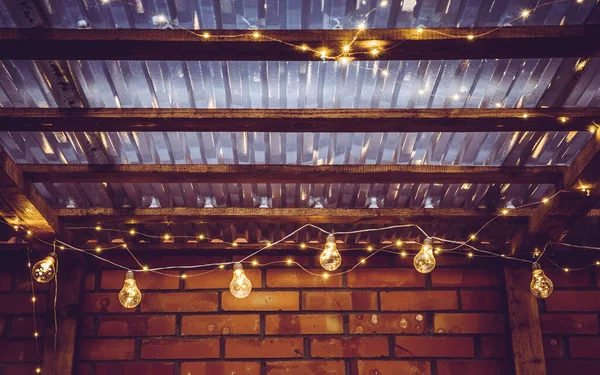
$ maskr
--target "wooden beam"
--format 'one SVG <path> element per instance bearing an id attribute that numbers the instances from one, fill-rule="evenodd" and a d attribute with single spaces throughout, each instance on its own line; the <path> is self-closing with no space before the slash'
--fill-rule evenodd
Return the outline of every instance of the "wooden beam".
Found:
<path id="1" fill-rule="evenodd" d="M 254 31 L 222 30 L 212 32 L 213 36 L 207 40 L 186 30 L 143 30 L 139 29 L 83 30 L 37 29 L 0 29 L 0 59 L 53 60 L 151 60 L 212 61 L 291 61 L 320 60 L 319 54 L 289 46 L 305 44 L 314 50 L 326 48 L 331 56 L 340 55 L 342 46 L 352 41 L 356 34 L 356 30 L 261 30 L 259 39 L 253 36 Z M 373 60 L 369 52 L 375 45 L 382 52 L 379 57 L 386 60 L 419 60 L 511 58 L 588 57 L 599 56 L 600 34 L 600 25 L 579 25 L 575 26 L 549 26 L 494 28 L 458 28 L 436 29 L 374 29 L 359 33 L 353 45 L 354 58 L 358 60 Z M 468 35 L 475 35 L 474 39 L 467 39 Z"/>
<path id="2" fill-rule="evenodd" d="M 372 183 L 539 183 L 557 183 L 562 177 L 564 167 L 556 166 L 518 167 L 472 166 L 410 165 L 336 165 L 314 166 L 290 165 L 200 165 L 196 164 L 174 165 L 117 165 L 71 164 L 62 165 L 42 164 L 22 164 L 20 166 L 29 182 L 69 182 L 88 183 L 92 182 L 139 183 L 354 183 L 365 181 Z"/>
<path id="3" fill-rule="evenodd" d="M 514 364 L 515 368 L 515 375 L 546 375 L 546 370 L 537 299 L 531 293 L 529 287 L 531 280 L 531 270 L 527 269 L 513 269 L 505 267 L 504 271 L 507 296 L 510 328 L 512 343 Z"/>
<path id="4" fill-rule="evenodd" d="M 268 223 L 296 223 L 300 224 L 311 223 L 349 223 L 372 224 L 422 222 L 444 219 L 463 221 L 483 221 L 488 220 L 492 217 L 489 212 L 484 211 L 461 209 L 430 209 L 408 208 L 376 209 L 348 209 L 338 208 L 334 209 L 296 208 L 275 208 L 271 209 L 249 208 L 144 208 L 120 209 L 97 207 L 93 208 L 66 208 L 55 210 L 64 223 L 79 224 L 86 223 L 90 224 L 115 222 L 136 224 L 145 223 L 157 223 L 176 222 L 180 223 L 225 222 L 239 222 L 258 221 Z M 507 216 L 524 218 L 531 214 L 532 209 L 518 209 L 509 211 Z"/>
<path id="5" fill-rule="evenodd" d="M 600 115 L 600 108 L 580 108 L 498 109 L 303 109 L 145 109 L 138 108 L 124 109 L 90 109 L 76 108 L 68 109 L 46 108 L 0 108 L 0 131 L 119 131 L 229 131 L 270 132 L 476 132 L 505 131 L 569 131 L 586 130 Z"/>
<path id="6" fill-rule="evenodd" d="M 63 234 L 61 225 L 58 216 L 32 184 L 24 178 L 23 173 L 19 165 L 14 162 L 4 150 L 0 149 L 0 196 L 3 202 L 0 213 L 10 225 L 23 225 L 29 230 L 33 231 L 37 237 L 47 238 L 52 238 L 56 235 Z"/>

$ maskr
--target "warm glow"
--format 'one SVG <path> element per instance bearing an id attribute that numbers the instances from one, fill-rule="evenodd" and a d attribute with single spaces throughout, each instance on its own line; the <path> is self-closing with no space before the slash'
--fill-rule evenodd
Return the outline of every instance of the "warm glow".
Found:
<path id="1" fill-rule="evenodd" d="M 286 264 L 290 265 L 293 264 L 293 260 L 291 258 L 287 258 L 289 259 L 286 259 Z"/>
<path id="2" fill-rule="evenodd" d="M 204 32 L 202 35 L 203 38 L 205 39 L 209 39 L 211 35 L 207 32 Z"/>
<path id="3" fill-rule="evenodd" d="M 27 230 L 26 233 L 27 235 L 31 236 L 32 235 L 32 231 L 31 230 Z"/>
<path id="4" fill-rule="evenodd" d="M 327 57 L 327 50 L 325 49 L 321 49 L 319 52 L 321 58 L 324 59 Z"/>
<path id="5" fill-rule="evenodd" d="M 304 44 L 300 46 L 300 47 L 302 51 L 306 51 L 308 50 L 308 46 Z"/>
<path id="6" fill-rule="evenodd" d="M 19 230 L 19 226 L 15 225 L 14 224 L 13 228 L 16 232 L 17 231 Z"/>
<path id="7" fill-rule="evenodd" d="M 476 238 L 476 236 L 477 235 L 474 234 L 470 235 L 470 239 L 473 240 L 477 239 Z"/>
<path id="8" fill-rule="evenodd" d="M 369 251 L 373 251 L 373 247 L 372 246 L 368 246 L 367 249 Z"/>
<path id="9" fill-rule="evenodd" d="M 257 39 L 260 38 L 261 34 L 258 32 L 256 31 L 252 34 L 253 38 Z"/>
<path id="10" fill-rule="evenodd" d="M 467 36 L 468 41 L 469 40 L 473 40 L 474 39 L 474 35 L 470 34 Z"/>
<path id="11" fill-rule="evenodd" d="M 96 225 L 95 230 L 98 231 L 102 230 L 101 226 L 97 226 Z"/>
<path id="12" fill-rule="evenodd" d="M 396 246 L 400 247 L 402 245 L 402 241 L 401 240 L 397 240 L 395 244 L 396 244 Z"/>
<path id="13" fill-rule="evenodd" d="M 565 123 L 569 120 L 565 117 L 560 117 L 560 121 L 563 123 Z"/>
<path id="14" fill-rule="evenodd" d="M 38 332 L 34 332 L 34 337 L 38 337 L 39 336 Z"/>
<path id="15" fill-rule="evenodd" d="M 301 249 L 305 249 L 306 248 L 306 244 L 302 243 L 300 245 Z"/>
<path id="16" fill-rule="evenodd" d="M 569 268 L 564 268 L 564 270 L 563 268 L 564 272 L 568 273 L 570 270 Z"/>
<path id="17" fill-rule="evenodd" d="M 350 52 L 350 45 L 344 45 L 342 49 L 343 49 L 343 52 Z"/>
<path id="18" fill-rule="evenodd" d="M 374 57 L 379 55 L 380 51 L 377 49 L 375 48 L 370 51 L 371 56 L 373 56 Z"/>
<path id="19" fill-rule="evenodd" d="M 149 267 L 147 266 L 143 266 L 142 270 L 144 271 L 148 271 L 149 269 Z"/>
<path id="20" fill-rule="evenodd" d="M 357 25 L 357 29 L 362 31 L 363 30 L 367 29 L 366 28 L 366 25 L 364 21 L 362 22 L 361 22 Z"/>
<path id="21" fill-rule="evenodd" d="M 387 70 L 383 70 L 382 73 L 383 76 L 386 77 L 390 74 L 389 73 Z"/>
<path id="22" fill-rule="evenodd" d="M 417 30 L 418 33 L 422 33 L 423 32 L 423 28 L 419 27 Z"/>
<path id="23" fill-rule="evenodd" d="M 100 247 L 96 247 L 95 250 L 97 252 L 101 252 L 102 250 L 102 248 Z"/>
<path id="24" fill-rule="evenodd" d="M 382 7 L 386 7 L 388 4 L 389 3 L 388 0 L 383 0 L 382 2 L 381 0 L 380 6 Z"/>
<path id="25" fill-rule="evenodd" d="M 521 14 L 522 17 L 525 18 L 529 17 L 531 13 L 531 11 L 526 9 L 527 10 L 523 10 Z"/>
<path id="26" fill-rule="evenodd" d="M 238 244 L 234 242 L 233 244 L 232 242 L 232 245 L 233 247 L 237 247 L 238 245 Z"/>
<path id="27" fill-rule="evenodd" d="M 473 257 L 473 253 L 471 252 L 470 252 L 466 255 L 468 255 L 468 257 L 472 258 Z"/>
<path id="28" fill-rule="evenodd" d="M 527 113 L 524 113 L 522 116 L 522 118 L 527 119 L 529 117 Z"/>
<path id="29" fill-rule="evenodd" d="M 202 240 L 206 237 L 202 234 L 201 234 L 197 237 L 201 240 Z"/>
<path id="30" fill-rule="evenodd" d="M 186 274 L 182 274 L 181 277 L 182 279 L 186 279 L 187 277 L 187 275 Z"/>
<path id="31" fill-rule="evenodd" d="M 341 57 L 339 60 L 340 63 L 344 65 L 347 65 L 349 62 L 349 58 L 347 57 Z"/>
<path id="32" fill-rule="evenodd" d="M 35 371 L 36 371 L 37 374 L 40 374 L 42 371 L 40 367 L 37 367 Z M 108 2 L 111 0 L 103 0 L 106 4 Z"/>
<path id="33" fill-rule="evenodd" d="M 225 265 L 221 264 L 221 266 L 220 264 L 218 268 L 223 269 L 225 268 Z"/>
<path id="34" fill-rule="evenodd" d="M 323 279 L 324 278 L 325 279 L 329 278 L 329 274 L 325 272 L 322 274 Z"/>
<path id="35" fill-rule="evenodd" d="M 509 211 L 507 210 L 509 209 L 504 209 L 501 211 L 503 215 L 507 215 Z"/>
<path id="36" fill-rule="evenodd" d="M 166 235 L 165 233 L 163 237 L 164 239 L 165 240 L 169 240 L 171 238 L 170 234 L 166 233 Z"/>
<path id="37" fill-rule="evenodd" d="M 33 297 L 31 298 L 32 302 L 36 302 L 36 297 Z"/>
<path id="38" fill-rule="evenodd" d="M 549 201 L 549 199 L 547 198 L 543 198 L 542 201 L 542 203 L 548 203 Z"/>
<path id="39" fill-rule="evenodd" d="M 502 104 L 498 102 L 499 103 L 495 103 L 495 105 L 497 108 L 501 108 L 502 106 Z"/>
<path id="40" fill-rule="evenodd" d="M 135 233 L 136 233 L 134 229 L 130 229 L 129 234 L 131 235 L 135 235 Z"/>
<path id="41" fill-rule="evenodd" d="M 257 266 L 258 265 L 258 261 L 257 260 L 253 260 L 252 263 L 253 266 Z"/>
<path id="42" fill-rule="evenodd" d="M 366 262 L 366 258 L 365 260 L 364 258 L 360 260 L 361 265 L 362 264 L 365 264 Z"/>
<path id="43" fill-rule="evenodd" d="M 102 4 L 107 4 L 112 0 L 100 0 Z"/>
<path id="44" fill-rule="evenodd" d="M 401 257 L 406 257 L 407 255 L 406 251 L 403 251 L 400 253 Z"/>

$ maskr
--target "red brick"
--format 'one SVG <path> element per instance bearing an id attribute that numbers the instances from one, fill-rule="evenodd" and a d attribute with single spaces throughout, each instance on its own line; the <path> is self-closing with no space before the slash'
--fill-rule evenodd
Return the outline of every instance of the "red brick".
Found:
<path id="1" fill-rule="evenodd" d="M 181 370 L 180 375 L 229 375 L 233 374 L 246 375 L 260 375 L 260 363 L 256 362 L 226 362 L 219 360 L 221 361 L 209 362 L 184 362 L 181 366 Z"/>
<path id="2" fill-rule="evenodd" d="M 430 365 L 428 361 L 398 360 L 386 360 L 378 361 L 368 360 L 366 361 L 360 360 L 352 363 L 352 374 L 357 375 L 430 375 Z"/>
<path id="3" fill-rule="evenodd" d="M 33 318 L 30 316 L 26 317 L 13 317 L 11 325 L 10 333 L 11 337 L 34 337 L 34 331 Z M 37 317 L 36 322 L 36 326 L 35 328 L 40 335 L 44 332 L 44 319 L 41 317 Z"/>
<path id="4" fill-rule="evenodd" d="M 557 336 L 543 336 L 542 341 L 544 353 L 545 358 L 563 358 L 563 346 L 561 338 Z"/>
<path id="5" fill-rule="evenodd" d="M 94 273 L 88 273 L 86 274 L 85 283 L 85 291 L 91 291 L 95 290 L 95 286 L 96 276 Z"/>
<path id="6" fill-rule="evenodd" d="M 338 337 L 322 337 L 311 339 L 311 353 L 312 357 L 321 358 L 378 357 L 389 356 L 389 340 L 385 337 L 363 336 L 350 338 Z"/>
<path id="7" fill-rule="evenodd" d="M 38 365 L 30 364 L 12 364 L 14 365 L 10 365 L 4 366 L 4 375 L 17 375 L 30 374 L 34 374 L 37 372 L 35 372 L 38 367 Z M 87 374 L 81 373 L 78 375 L 85 375 Z"/>
<path id="8" fill-rule="evenodd" d="M 474 354 L 474 341 L 472 337 L 461 337 L 417 336 L 399 336 L 395 338 L 395 351 L 394 355 L 397 357 L 472 357 Z"/>
<path id="9" fill-rule="evenodd" d="M 141 312 L 189 312 L 216 311 L 218 306 L 218 294 L 211 292 L 177 292 L 173 293 L 144 293 L 142 298 L 141 307 Z"/>
<path id="10" fill-rule="evenodd" d="M 85 360 L 129 360 L 134 358 L 134 349 L 135 341 L 132 339 L 112 339 L 108 340 L 83 340 L 79 347 L 80 359 Z"/>
<path id="11" fill-rule="evenodd" d="M 135 309 L 128 309 L 122 306 L 119 301 L 117 293 L 85 293 L 84 298 L 83 308 L 84 312 L 93 313 L 122 313 L 127 312 L 131 313 L 135 312 Z M 142 301 L 146 297 L 144 293 L 142 296 Z"/>
<path id="12" fill-rule="evenodd" d="M 586 270 L 581 271 L 577 272 L 565 272 L 562 270 L 555 268 L 545 268 L 544 271 L 546 275 L 551 279 L 555 288 L 590 288 L 592 284 L 591 281 L 591 274 Z"/>
<path id="13" fill-rule="evenodd" d="M 179 289 L 180 277 L 180 271 L 160 271 L 171 276 L 167 276 L 151 272 L 136 272 L 135 275 L 137 286 L 140 290 L 168 290 Z M 121 270 L 103 270 L 101 276 L 101 289 L 108 290 L 119 290 L 123 288 L 125 277 L 125 271 Z"/>
<path id="14" fill-rule="evenodd" d="M 487 314 L 465 313 L 453 313 L 451 314 L 434 314 L 434 329 L 436 333 L 459 333 L 468 334 L 491 333 L 504 333 L 506 329 L 505 325 L 504 314 Z"/>
<path id="15" fill-rule="evenodd" d="M 598 333 L 598 316 L 595 314 L 541 314 L 541 323 L 542 333 L 567 334 L 593 334 Z"/>
<path id="16" fill-rule="evenodd" d="M 233 274 L 231 269 L 224 269 L 222 270 L 218 270 L 205 274 L 197 276 L 193 276 L 194 272 L 188 272 L 189 276 L 185 280 L 185 289 L 229 289 Z M 245 269 L 245 275 L 251 280 L 253 289 L 260 289 L 262 285 L 262 281 L 261 270 L 255 269 Z"/>
<path id="17" fill-rule="evenodd" d="M 267 338 L 263 340 L 256 338 L 225 338 L 225 358 L 298 358 L 304 356 L 303 338 Z"/>
<path id="18" fill-rule="evenodd" d="M 267 315 L 265 321 L 265 334 L 273 334 L 339 334 L 343 333 L 343 320 L 341 315 L 331 314 L 322 314 L 298 315 L 283 314 L 279 315 Z"/>
<path id="19" fill-rule="evenodd" d="M 570 337 L 569 340 L 570 353 L 572 358 L 600 358 L 600 337 Z"/>
<path id="20" fill-rule="evenodd" d="M 95 365 L 95 375 L 124 375 L 129 374 L 152 375 L 163 375 L 167 374 L 170 375 L 174 373 L 175 363 L 151 362 L 106 362 L 97 362 Z"/>
<path id="21" fill-rule="evenodd" d="M 302 270 L 296 269 L 268 269 L 266 275 L 267 286 L 274 288 L 317 288 L 338 287 L 342 287 L 342 276 L 340 275 L 326 278 L 309 274 Z M 323 270 L 311 270 L 311 272 L 317 273 L 321 273 Z"/>
<path id="22" fill-rule="evenodd" d="M 0 272 L 0 291 L 5 292 L 12 290 L 11 289 L 11 284 L 12 278 L 10 273 L 2 272 Z"/>
<path id="23" fill-rule="evenodd" d="M 371 314 L 351 314 L 349 317 L 349 334 L 383 334 L 406 333 L 424 333 L 426 325 L 426 315 L 422 313 L 404 314 L 384 314 L 375 313 Z"/>
<path id="24" fill-rule="evenodd" d="M 450 361 L 437 361 L 437 375 L 475 374 L 480 375 L 503 375 L 510 374 L 512 366 L 508 360 L 464 360 L 460 361 L 456 360 Z"/>
<path id="25" fill-rule="evenodd" d="M 12 294 L 4 294 L 0 295 L 0 314 L 31 314 L 33 310 L 32 294 Z M 47 299 L 45 295 L 36 294 L 35 308 L 37 313 L 45 312 L 46 309 Z"/>
<path id="26" fill-rule="evenodd" d="M 163 338 L 161 339 L 146 339 L 142 341 L 141 358 L 146 359 L 177 359 L 188 358 L 192 359 L 203 358 L 219 358 L 219 338 L 195 339 Z"/>
<path id="27" fill-rule="evenodd" d="M 302 305 L 304 310 L 319 310 L 317 311 L 333 310 L 337 311 L 342 310 L 377 310 L 377 292 L 356 291 L 350 292 L 346 291 L 340 292 L 302 292 Z"/>
<path id="28" fill-rule="evenodd" d="M 469 310 L 492 311 L 499 311 L 503 310 L 502 301 L 502 294 L 498 291 L 473 291 L 461 290 L 460 292 L 462 310 L 469 311 Z"/>
<path id="29" fill-rule="evenodd" d="M 219 335 L 256 334 L 260 333 L 260 316 L 255 314 L 249 315 L 199 315 L 183 316 L 181 326 L 181 335 Z"/>
<path id="30" fill-rule="evenodd" d="M 103 316 L 99 317 L 98 336 L 147 336 L 170 335 L 175 334 L 175 315 L 136 315 L 134 316 Z"/>
<path id="31" fill-rule="evenodd" d="M 5 318 L 0 316 L 0 337 L 2 337 L 4 335 L 5 327 L 7 323 Z"/>
<path id="32" fill-rule="evenodd" d="M 221 301 L 223 310 L 230 311 L 295 311 L 299 310 L 299 293 L 296 291 L 289 291 L 267 292 L 260 291 L 258 292 L 253 292 L 247 297 L 243 299 L 234 298 L 229 292 L 223 292 L 221 296 Z"/>
<path id="33" fill-rule="evenodd" d="M 500 284 L 501 276 L 497 269 L 471 268 L 462 268 L 458 269 L 452 268 L 436 268 L 434 272 L 431 273 L 433 287 L 470 287 L 481 288 L 498 287 Z"/>
<path id="34" fill-rule="evenodd" d="M 33 362 L 37 360 L 36 342 L 32 340 L 30 341 L 5 341 L 0 341 L 0 362 Z"/>
<path id="35" fill-rule="evenodd" d="M 78 332 L 79 335 L 86 337 L 95 335 L 94 332 L 94 317 L 90 316 L 87 316 L 83 317 L 80 329 Z"/>
<path id="36" fill-rule="evenodd" d="M 403 268 L 388 268 L 384 269 L 357 269 L 347 274 L 348 283 L 348 287 L 353 288 L 383 288 L 406 287 L 425 287 L 425 276 L 422 274 L 417 272 L 413 269 Z"/>
<path id="37" fill-rule="evenodd" d="M 454 310 L 458 309 L 457 291 L 397 291 L 393 292 L 380 292 L 381 304 L 382 311 L 419 311 L 442 310 Z"/>
<path id="38" fill-rule="evenodd" d="M 561 360 L 551 359 L 546 361 L 547 375 L 563 375 L 567 374 L 588 375 L 596 375 L 600 373 L 600 361 L 596 360 L 597 361 L 585 360 L 586 361 L 578 360 Z"/>
<path id="39" fill-rule="evenodd" d="M 280 362 L 266 362 L 266 374 L 271 375 L 345 375 L 345 365 L 343 361 L 291 361 L 287 362 L 284 361 Z"/>
<path id="40" fill-rule="evenodd" d="M 600 290 L 595 291 L 555 291 L 550 297 L 545 300 L 547 311 L 571 311 L 575 312 L 580 311 L 584 311 L 595 312 L 600 311 Z"/>
<path id="41" fill-rule="evenodd" d="M 483 357 L 490 358 L 507 358 L 509 349 L 509 338 L 505 336 L 480 336 L 481 349 L 481 353 Z"/>

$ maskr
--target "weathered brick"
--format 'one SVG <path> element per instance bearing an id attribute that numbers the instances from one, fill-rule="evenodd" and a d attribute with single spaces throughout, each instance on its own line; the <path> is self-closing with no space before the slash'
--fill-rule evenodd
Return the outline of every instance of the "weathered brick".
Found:
<path id="1" fill-rule="evenodd" d="M 569 346 L 572 359 L 573 358 L 600 358 L 600 337 L 569 337 Z"/>
<path id="2" fill-rule="evenodd" d="M 11 286 L 12 278 L 11 274 L 6 272 L 0 272 L 0 291 L 5 292 L 6 292 L 11 290 Z"/>
<path id="3" fill-rule="evenodd" d="M 180 375 L 229 375 L 233 374 L 246 375 L 260 375 L 260 363 L 256 362 L 227 362 L 219 360 L 221 361 L 209 362 L 182 362 Z"/>
<path id="4" fill-rule="evenodd" d="M 32 340 L 30 341 L 10 341 L 4 340 L 0 342 L 0 363 L 5 362 L 33 362 L 37 360 L 36 342 Z"/>
<path id="5" fill-rule="evenodd" d="M 268 269 L 266 275 L 267 286 L 273 288 L 317 288 L 338 287 L 342 287 L 342 277 L 341 275 L 325 278 L 306 273 L 305 271 L 297 269 Z M 319 273 L 323 270 L 310 270 L 315 273 Z"/>
<path id="6" fill-rule="evenodd" d="M 175 315 L 136 315 L 134 316 L 103 316 L 99 317 L 98 336 L 146 336 L 173 335 L 175 332 Z"/>
<path id="7" fill-rule="evenodd" d="M 426 326 L 426 315 L 422 313 L 402 314 L 384 314 L 375 313 L 371 314 L 353 314 L 349 315 L 349 334 L 369 334 L 420 333 L 424 333 Z"/>
<path id="8" fill-rule="evenodd" d="M 322 337 L 311 339 L 311 355 L 316 358 L 369 357 L 385 357 L 389 356 L 389 343 L 388 338 L 384 337 L 366 336 L 348 338 L 342 337 Z"/>
<path id="9" fill-rule="evenodd" d="M 141 312 L 188 312 L 211 311 L 216 311 L 218 306 L 218 294 L 214 292 L 176 292 L 172 293 L 144 293 L 141 304 Z"/>
<path id="10" fill-rule="evenodd" d="M 186 290 L 191 289 L 229 289 L 233 274 L 231 269 L 225 269 L 221 270 L 217 270 L 203 275 L 193 276 L 194 272 L 189 272 L 189 277 L 186 278 L 184 284 Z M 262 279 L 261 270 L 255 269 L 249 269 L 245 268 L 244 271 L 245 275 L 249 278 L 252 283 L 252 289 L 260 289 L 262 285 Z"/>
<path id="11" fill-rule="evenodd" d="M 352 369 L 351 374 L 356 375 L 431 375 L 430 364 L 428 361 L 400 360 L 360 360 L 352 363 Z"/>
<path id="12" fill-rule="evenodd" d="M 492 311 L 499 311 L 503 310 L 502 302 L 503 298 L 499 291 L 472 291 L 462 290 L 460 291 L 462 310 L 469 311 L 469 310 Z"/>
<path id="13" fill-rule="evenodd" d="M 79 347 L 79 358 L 85 360 L 129 360 L 134 358 L 134 349 L 135 341 L 132 339 L 111 339 L 107 340 L 83 340 Z"/>
<path id="14" fill-rule="evenodd" d="M 118 375 L 123 374 L 158 375 L 173 374 L 175 367 L 174 363 L 162 362 L 97 362 L 95 365 L 95 375 Z"/>
<path id="15" fill-rule="evenodd" d="M 135 312 L 135 309 L 129 309 L 122 306 L 119 301 L 117 293 L 86 293 L 84 296 L 83 308 L 84 312 L 91 313 L 124 313 L 126 312 L 131 313 Z M 146 297 L 143 293 L 142 300 Z"/>
<path id="16" fill-rule="evenodd" d="M 316 310 L 321 311 L 332 310 L 336 311 L 343 310 L 377 310 L 377 293 L 375 292 L 360 291 L 322 292 L 312 292 L 302 292 L 302 305 L 304 310 Z"/>
<path id="17" fill-rule="evenodd" d="M 540 314 L 542 333 L 567 334 L 594 334 L 599 332 L 598 315 L 594 314 Z"/>
<path id="18" fill-rule="evenodd" d="M 33 320 L 32 316 L 24 317 L 21 316 L 17 317 L 13 317 L 11 325 L 10 333 L 11 337 L 34 337 L 34 327 Z M 36 326 L 35 328 L 40 335 L 44 332 L 45 324 L 43 317 L 37 317 L 36 322 Z"/>
<path id="19" fill-rule="evenodd" d="M 266 362 L 266 374 L 270 375 L 345 375 L 345 365 L 343 361 L 279 361 L 277 362 Z"/>
<path id="20" fill-rule="evenodd" d="M 247 297 L 243 299 L 234 298 L 229 292 L 223 292 L 221 296 L 222 306 L 223 310 L 230 311 L 295 311 L 299 310 L 299 293 L 296 291 L 281 291 L 273 292 L 260 291 L 256 292 L 253 292 Z"/>
<path id="21" fill-rule="evenodd" d="M 142 341 L 141 354 L 141 358 L 146 359 L 182 359 L 219 358 L 219 338 L 193 339 L 167 338 L 157 339 L 146 339 Z"/>
<path id="22" fill-rule="evenodd" d="M 397 336 L 395 339 L 395 346 L 394 355 L 397 357 L 472 357 L 474 354 L 474 342 L 472 337 L 456 337 L 424 336 Z"/>
<path id="23" fill-rule="evenodd" d="M 571 311 L 575 312 L 580 311 L 584 311 L 595 312 L 600 311 L 600 290 L 596 290 L 594 291 L 554 291 L 551 297 L 547 298 L 545 301 L 547 311 Z"/>
<path id="24" fill-rule="evenodd" d="M 357 269 L 347 274 L 348 282 L 348 287 L 353 288 L 384 288 L 407 287 L 425 287 L 425 278 L 423 274 L 416 272 L 411 268 L 398 268 L 372 269 Z"/>
<path id="25" fill-rule="evenodd" d="M 431 272 L 432 282 L 432 286 L 437 287 L 471 287 L 480 288 L 499 287 L 501 278 L 500 272 L 496 269 L 472 268 L 436 268 L 435 272 Z"/>
<path id="26" fill-rule="evenodd" d="M 504 333 L 506 329 L 505 320 L 503 314 L 487 314 L 465 313 L 453 313 L 449 314 L 434 314 L 434 329 L 436 333 L 459 333 L 468 334 L 491 333 Z"/>
<path id="27" fill-rule="evenodd" d="M 170 276 L 163 275 L 151 272 L 136 272 L 135 276 L 137 287 L 141 290 L 174 290 L 179 288 L 180 277 L 179 279 L 180 271 L 160 271 L 163 273 L 170 275 Z M 102 290 L 119 290 L 123 288 L 125 277 L 125 271 L 121 270 L 103 270 L 101 276 L 101 281 L 100 285 Z"/>
<path id="28" fill-rule="evenodd" d="M 508 357 L 509 345 L 509 338 L 505 336 L 480 336 L 481 352 L 481 356 L 488 358 L 504 358 Z"/>
<path id="29" fill-rule="evenodd" d="M 225 358 L 300 358 L 304 357 L 304 350 L 302 338 L 267 338 L 263 340 L 256 338 L 225 338 Z"/>
<path id="30" fill-rule="evenodd" d="M 267 315 L 265 321 L 265 333 L 269 335 L 286 334 L 339 334 L 343 333 L 343 320 L 341 315 L 331 314 L 311 314 L 299 315 L 281 314 L 279 315 Z"/>
<path id="31" fill-rule="evenodd" d="M 31 294 L 11 294 L 0 294 L 0 314 L 31 314 L 33 310 L 32 305 L 34 304 Z M 46 295 L 36 294 L 35 308 L 37 313 L 45 312 L 47 301 Z"/>
<path id="32" fill-rule="evenodd" d="M 458 309 L 457 291 L 403 291 L 385 292 L 380 293 L 382 311 L 419 311 L 442 310 L 454 310 Z"/>
<path id="33" fill-rule="evenodd" d="M 260 316 L 255 314 L 249 315 L 220 315 L 197 315 L 183 316 L 181 326 L 181 335 L 225 335 L 248 334 L 256 334 L 260 333 Z"/>
<path id="34" fill-rule="evenodd" d="M 547 375 L 563 375 L 567 374 L 588 375 L 597 375 L 600 370 L 600 360 L 574 360 L 552 359 L 546 360 Z"/>
<path id="35" fill-rule="evenodd" d="M 497 375 L 504 375 L 512 373 L 511 364 L 508 360 L 452 360 L 449 361 L 441 360 L 437 362 L 438 375 L 474 374 Z"/>
<path id="36" fill-rule="evenodd" d="M 544 335 L 542 339 L 543 348 L 544 350 L 544 354 L 545 358 L 563 358 L 563 344 L 561 338 L 558 336 L 548 336 Z"/>

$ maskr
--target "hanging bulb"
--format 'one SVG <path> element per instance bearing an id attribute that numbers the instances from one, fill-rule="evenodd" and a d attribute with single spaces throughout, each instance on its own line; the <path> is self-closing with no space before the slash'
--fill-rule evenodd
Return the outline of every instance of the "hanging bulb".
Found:
<path id="1" fill-rule="evenodd" d="M 133 271 L 127 271 L 126 276 L 123 287 L 119 293 L 118 298 L 120 303 L 126 308 L 135 308 L 141 302 L 142 296 L 141 292 L 138 288 L 135 280 Z"/>
<path id="2" fill-rule="evenodd" d="M 532 265 L 533 270 L 532 273 L 532 280 L 530 286 L 531 291 L 534 296 L 538 298 L 546 298 L 550 296 L 553 291 L 553 284 L 551 280 L 547 277 L 541 268 L 540 264 L 536 262 Z"/>
<path id="3" fill-rule="evenodd" d="M 421 273 L 430 273 L 435 268 L 436 262 L 433 252 L 432 242 L 432 238 L 426 238 L 423 245 L 421 249 L 414 259 L 414 266 L 417 271 Z"/>
<path id="4" fill-rule="evenodd" d="M 40 283 L 47 283 L 55 277 L 56 271 L 56 253 L 52 252 L 42 260 L 35 264 L 32 270 L 32 275 L 35 280 Z"/>
<path id="5" fill-rule="evenodd" d="M 323 251 L 320 256 L 320 263 L 323 268 L 328 271 L 333 271 L 340 267 L 342 260 L 341 255 L 337 249 L 334 235 L 329 235 L 327 238 L 325 247 Z"/>
<path id="6" fill-rule="evenodd" d="M 233 278 L 230 284 L 230 291 L 234 297 L 239 298 L 246 298 L 250 293 L 252 288 L 252 284 L 250 280 L 246 276 L 241 263 L 238 262 L 234 264 Z"/>

